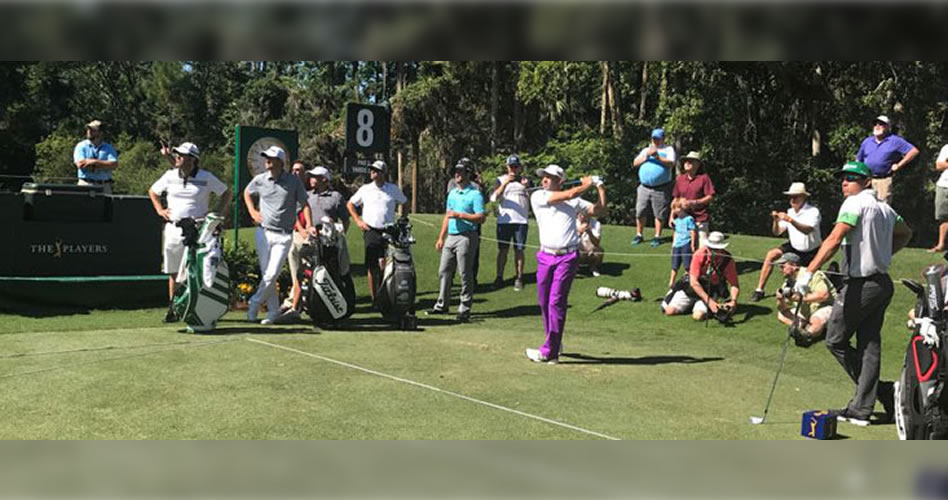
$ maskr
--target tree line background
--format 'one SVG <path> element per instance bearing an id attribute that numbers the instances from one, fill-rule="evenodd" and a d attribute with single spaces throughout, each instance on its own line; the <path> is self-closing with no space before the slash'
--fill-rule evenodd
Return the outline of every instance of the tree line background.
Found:
<path id="1" fill-rule="evenodd" d="M 794 181 L 804 181 L 824 215 L 824 230 L 830 227 L 841 201 L 835 173 L 845 161 L 853 159 L 875 116 L 885 113 L 894 119 L 896 131 L 920 149 L 920 156 L 894 179 L 894 206 L 916 230 L 914 245 L 928 245 L 934 240 L 933 204 L 936 154 L 947 141 L 948 64 L 923 62 L 676 62 L 623 61 L 435 62 L 377 61 L 282 62 L 170 62 L 74 62 L 0 63 L 0 181 L 5 189 L 18 189 L 23 175 L 45 180 L 76 177 L 70 156 L 88 121 L 101 118 L 108 125 L 107 136 L 120 152 L 120 168 L 115 172 L 116 192 L 142 194 L 168 165 L 158 155 L 159 143 L 195 142 L 202 150 L 201 165 L 228 182 L 232 181 L 236 124 L 299 130 L 301 159 L 341 170 L 344 150 L 344 105 L 348 102 L 389 103 L 392 111 L 392 169 L 401 164 L 402 183 L 417 212 L 442 212 L 449 167 L 462 156 L 471 157 L 487 181 L 502 173 L 504 156 L 516 152 L 531 171 L 554 161 L 572 176 L 590 173 L 605 175 L 610 197 L 609 223 L 632 224 L 637 176 L 630 163 L 655 127 L 663 127 L 680 156 L 692 150 L 701 152 L 718 193 L 711 210 L 715 230 L 765 235 L 770 229 L 770 210 L 787 206 L 782 192 Z"/>

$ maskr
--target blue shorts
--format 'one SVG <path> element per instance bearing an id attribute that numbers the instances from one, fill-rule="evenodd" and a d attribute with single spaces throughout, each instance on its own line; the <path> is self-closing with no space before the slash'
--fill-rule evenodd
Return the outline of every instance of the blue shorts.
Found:
<path id="1" fill-rule="evenodd" d="M 677 271 L 683 263 L 686 271 L 686 272 L 690 269 L 692 254 L 690 244 L 689 244 L 678 247 L 673 247 L 671 261 L 671 269 Z"/>
<path id="2" fill-rule="evenodd" d="M 523 251 L 525 247 L 528 233 L 528 224 L 511 224 L 499 223 L 496 227 L 496 232 L 499 249 L 506 249 L 512 239 L 515 251 Z"/>

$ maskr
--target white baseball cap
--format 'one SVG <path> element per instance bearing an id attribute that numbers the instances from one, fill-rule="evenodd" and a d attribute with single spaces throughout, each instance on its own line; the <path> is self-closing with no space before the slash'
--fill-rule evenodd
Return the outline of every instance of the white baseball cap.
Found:
<path id="1" fill-rule="evenodd" d="M 330 178 L 330 174 L 329 170 L 325 167 L 322 166 L 318 166 L 308 171 L 309 174 L 315 176 L 322 176 L 328 179 Z"/>
<path id="2" fill-rule="evenodd" d="M 369 167 L 371 169 L 376 170 L 380 172 L 385 172 L 387 167 L 384 161 L 380 160 L 376 160 L 376 161 L 372 163 Z"/>
<path id="3" fill-rule="evenodd" d="M 550 164 L 545 167 L 540 169 L 537 169 L 536 174 L 541 177 L 545 175 L 556 177 L 560 179 L 565 179 L 565 172 L 561 166 L 554 164 Z"/>
<path id="4" fill-rule="evenodd" d="M 876 121 L 884 123 L 887 125 L 891 125 L 891 122 L 889 118 L 885 115 L 880 115 L 876 117 Z"/>
<path id="5" fill-rule="evenodd" d="M 173 147 L 173 151 L 182 155 L 188 155 L 198 159 L 200 158 L 200 154 L 199 149 L 196 145 L 190 142 L 185 142 L 174 148 Z"/>
<path id="6" fill-rule="evenodd" d="M 286 154 L 284 150 L 278 146 L 272 145 L 266 150 L 261 153 L 261 156 L 269 158 L 277 158 L 286 163 Z"/>

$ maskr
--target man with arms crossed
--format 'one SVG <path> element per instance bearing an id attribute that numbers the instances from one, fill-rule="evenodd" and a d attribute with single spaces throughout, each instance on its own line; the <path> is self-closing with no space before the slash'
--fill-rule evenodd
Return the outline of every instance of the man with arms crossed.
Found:
<path id="1" fill-rule="evenodd" d="M 386 164 L 378 159 L 370 167 L 370 182 L 360 187 L 347 204 L 347 209 L 354 223 L 362 230 L 365 247 L 365 264 L 367 271 L 370 296 L 374 301 L 377 287 L 380 283 L 387 245 L 382 233 L 382 228 L 395 222 L 396 206 L 407 202 L 407 199 L 397 185 L 386 181 Z M 362 216 L 357 212 L 356 208 L 362 206 Z"/>

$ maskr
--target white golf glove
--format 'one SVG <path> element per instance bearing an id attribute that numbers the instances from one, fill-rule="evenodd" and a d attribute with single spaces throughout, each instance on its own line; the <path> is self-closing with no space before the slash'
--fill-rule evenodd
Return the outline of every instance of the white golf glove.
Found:
<path id="1" fill-rule="evenodd" d="M 807 294 L 809 290 L 809 284 L 812 278 L 812 273 L 806 269 L 802 269 L 799 273 L 796 279 L 794 286 L 793 291 L 801 295 L 801 297 Z"/>
<path id="2" fill-rule="evenodd" d="M 927 345 L 938 349 L 940 344 L 939 336 L 937 328 L 934 322 L 931 318 L 924 318 L 920 319 L 916 319 L 916 323 L 919 327 L 918 334 L 924 338 L 923 342 Z"/>
<path id="3" fill-rule="evenodd" d="M 595 175 L 590 177 L 593 185 L 597 187 L 604 185 L 604 181 L 602 180 L 601 176 Z"/>

